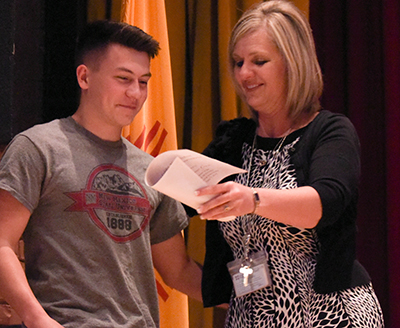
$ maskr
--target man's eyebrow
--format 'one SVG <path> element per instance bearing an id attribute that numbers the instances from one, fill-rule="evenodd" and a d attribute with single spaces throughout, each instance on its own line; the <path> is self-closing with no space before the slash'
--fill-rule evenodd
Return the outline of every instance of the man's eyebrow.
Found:
<path id="1" fill-rule="evenodd" d="M 117 70 L 123 71 L 131 74 L 135 74 L 134 72 L 129 69 L 128 69 L 124 67 L 117 67 Z M 142 77 L 151 77 L 151 73 L 149 72 L 147 73 L 142 75 Z"/>

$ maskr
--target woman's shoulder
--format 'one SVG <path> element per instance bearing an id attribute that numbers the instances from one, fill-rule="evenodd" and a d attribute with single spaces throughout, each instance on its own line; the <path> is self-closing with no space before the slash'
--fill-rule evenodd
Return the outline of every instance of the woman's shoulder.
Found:
<path id="1" fill-rule="evenodd" d="M 223 135 L 223 134 L 236 135 L 236 133 L 240 131 L 240 132 L 245 133 L 256 129 L 256 122 L 252 119 L 241 117 L 242 118 L 237 118 L 232 120 L 226 121 L 221 121 L 217 128 L 216 132 L 216 136 Z"/>
<path id="2" fill-rule="evenodd" d="M 349 118 L 343 114 L 333 112 L 326 110 L 321 110 L 317 116 L 304 128 L 301 139 L 296 152 L 298 154 L 311 154 L 318 144 L 324 144 L 327 142 L 331 142 L 335 140 L 342 143 L 344 141 L 353 143 L 357 148 L 359 143 L 356 130 Z"/>
<path id="3" fill-rule="evenodd" d="M 348 124 L 352 125 L 351 121 L 350 120 L 345 114 L 334 112 L 332 112 L 328 110 L 321 110 L 314 120 L 313 122 L 314 122 L 320 125 L 332 124 L 336 123 L 337 124 Z"/>
<path id="4" fill-rule="evenodd" d="M 345 115 L 341 113 L 332 112 L 327 110 L 321 110 L 315 118 L 309 125 L 307 130 L 307 134 L 312 134 L 312 135 L 337 133 L 341 131 L 346 134 L 350 134 L 352 135 L 356 134 L 355 128 L 350 119 Z"/>
<path id="5" fill-rule="evenodd" d="M 254 120 L 246 118 L 238 118 L 228 121 L 222 121 L 218 126 L 216 130 L 214 139 L 203 152 L 205 155 L 222 160 L 223 159 L 236 162 L 237 160 L 236 156 L 240 156 L 240 151 L 243 143 L 249 135 L 255 136 L 254 135 L 256 127 L 256 123 Z"/>

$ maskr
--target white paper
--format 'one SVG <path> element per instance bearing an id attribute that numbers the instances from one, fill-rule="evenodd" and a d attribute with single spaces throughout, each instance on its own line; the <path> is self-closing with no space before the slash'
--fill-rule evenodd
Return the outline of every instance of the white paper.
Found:
<path id="1" fill-rule="evenodd" d="M 145 181 L 147 185 L 195 209 L 205 202 L 214 197 L 213 195 L 201 196 L 196 196 L 195 191 L 203 187 L 216 184 L 224 178 L 233 174 L 243 173 L 247 172 L 242 169 L 219 161 L 193 151 L 184 149 L 168 151 L 159 155 L 151 162 L 146 171 L 145 177 Z"/>

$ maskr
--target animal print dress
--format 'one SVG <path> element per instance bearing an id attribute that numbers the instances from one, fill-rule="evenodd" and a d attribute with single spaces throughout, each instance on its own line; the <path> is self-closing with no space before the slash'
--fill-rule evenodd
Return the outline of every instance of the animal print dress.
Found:
<path id="1" fill-rule="evenodd" d="M 232 221 L 219 223 L 220 227 L 236 258 L 242 258 L 244 249 L 242 241 L 245 233 L 243 222 L 253 219 L 250 244 L 250 252 L 256 252 L 264 249 L 268 255 L 268 265 L 273 283 L 271 287 L 267 287 L 240 297 L 232 297 L 226 320 L 225 327 L 234 328 L 260 328 L 273 327 L 292 328 L 331 327 L 349 327 L 372 328 L 383 327 L 383 321 L 379 304 L 371 285 L 363 286 L 328 294 L 317 294 L 312 287 L 315 274 L 316 258 L 318 251 L 318 237 L 314 229 L 301 229 L 276 222 L 253 214 L 251 218 L 247 216 L 239 217 Z M 257 142 L 258 148 L 253 149 L 252 145 L 244 144 L 242 152 L 244 161 L 243 168 L 248 170 L 250 158 L 252 159 L 251 174 L 242 174 L 237 177 L 236 181 L 242 184 L 260 188 L 289 189 L 297 187 L 295 171 L 290 162 L 290 149 L 296 147 L 300 137 L 284 144 L 282 139 L 258 138 Z"/>

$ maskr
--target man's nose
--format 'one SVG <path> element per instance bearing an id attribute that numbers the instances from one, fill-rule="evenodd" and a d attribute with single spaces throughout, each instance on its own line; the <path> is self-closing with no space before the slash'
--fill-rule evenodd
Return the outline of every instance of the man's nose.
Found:
<path id="1" fill-rule="evenodd" d="M 138 97 L 140 93 L 140 87 L 138 82 L 137 81 L 130 84 L 126 91 L 126 95 L 129 97 Z"/>

